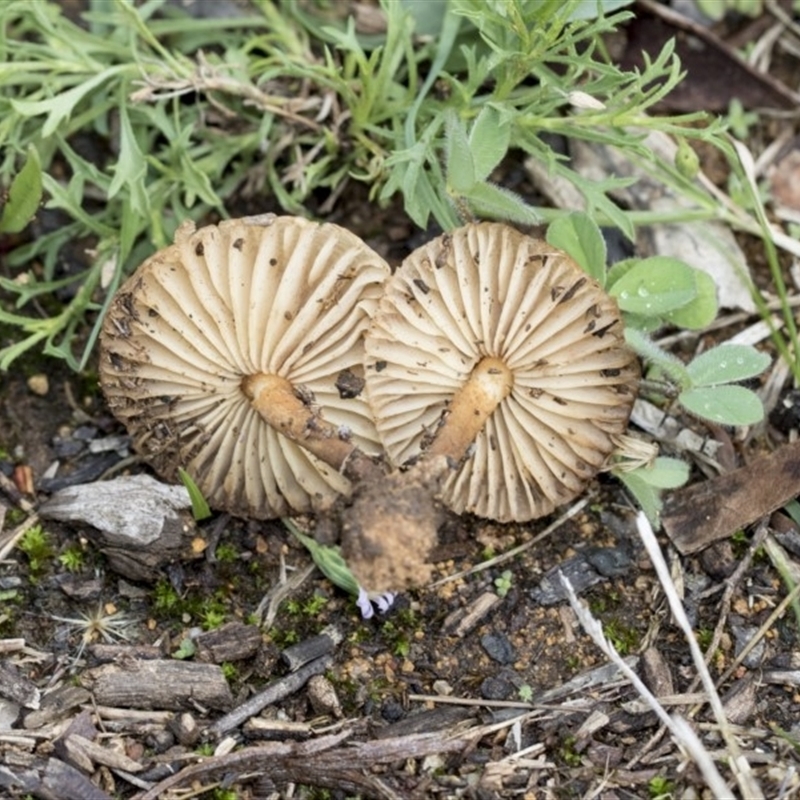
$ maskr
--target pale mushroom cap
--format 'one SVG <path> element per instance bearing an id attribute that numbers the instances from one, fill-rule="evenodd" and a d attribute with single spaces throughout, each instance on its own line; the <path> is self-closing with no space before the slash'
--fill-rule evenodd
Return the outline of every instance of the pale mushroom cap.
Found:
<path id="1" fill-rule="evenodd" d="M 514 386 L 486 422 L 465 459 L 444 483 L 443 500 L 452 509 L 502 521 L 522 521 L 541 516 L 580 493 L 614 448 L 612 437 L 625 431 L 636 391 L 639 373 L 638 362 L 624 342 L 622 321 L 615 301 L 567 255 L 502 223 L 478 223 L 444 234 L 410 254 L 389 282 L 365 341 L 368 397 L 382 442 L 393 465 L 403 465 L 423 453 L 438 429 L 455 393 L 465 384 L 476 364 L 486 357 L 500 358 L 511 371 Z"/>
<path id="2" fill-rule="evenodd" d="M 268 426 L 256 412 L 241 390 L 242 377 L 265 372 L 286 378 L 322 418 L 368 453 L 380 452 L 378 438 L 363 393 L 363 334 L 390 270 L 384 261 L 353 234 L 333 224 L 319 224 L 299 218 L 265 215 L 177 233 L 175 244 L 151 256 L 119 290 L 110 307 L 101 336 L 100 379 L 112 412 L 127 425 L 137 450 L 164 476 L 175 481 L 179 466 L 187 470 L 213 507 L 248 516 L 266 518 L 319 509 L 350 489 L 348 481 L 335 470 Z"/>

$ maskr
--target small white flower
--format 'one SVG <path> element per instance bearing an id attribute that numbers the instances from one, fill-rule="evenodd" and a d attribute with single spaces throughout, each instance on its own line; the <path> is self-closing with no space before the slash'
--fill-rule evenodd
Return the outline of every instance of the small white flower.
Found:
<path id="1" fill-rule="evenodd" d="M 360 610 L 363 619 L 371 619 L 374 615 L 375 611 L 374 606 L 377 606 L 379 613 L 384 614 L 392 605 L 396 597 L 396 593 L 392 592 L 379 593 L 375 592 L 367 592 L 363 587 L 359 586 L 359 591 L 356 603 Z"/>

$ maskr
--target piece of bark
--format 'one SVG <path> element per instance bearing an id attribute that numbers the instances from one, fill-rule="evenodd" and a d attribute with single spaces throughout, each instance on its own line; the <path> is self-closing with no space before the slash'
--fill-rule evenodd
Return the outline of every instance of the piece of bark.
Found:
<path id="1" fill-rule="evenodd" d="M 642 675 L 644 682 L 656 697 L 670 696 L 674 694 L 674 685 L 672 675 L 666 659 L 656 647 L 651 646 L 642 653 L 641 662 Z"/>
<path id="2" fill-rule="evenodd" d="M 116 662 L 88 670 L 81 676 L 81 683 L 93 693 L 98 704 L 124 707 L 180 710 L 194 708 L 197 704 L 216 709 L 230 708 L 233 699 L 221 668 L 216 665 L 164 659 L 156 660 L 145 660 L 120 658 Z"/>
<path id="3" fill-rule="evenodd" d="M 220 664 L 224 662 L 232 662 L 245 659 L 255 655 L 262 643 L 260 627 L 253 625 L 246 625 L 240 622 L 231 622 L 216 629 L 200 634 L 195 641 L 197 648 L 196 656 L 199 661 Z"/>
<path id="4" fill-rule="evenodd" d="M 473 716 L 475 709 L 469 707 L 441 705 L 429 710 L 425 710 L 414 713 L 377 731 L 375 735 L 377 739 L 396 739 L 406 736 L 449 730 Z"/>
<path id="5" fill-rule="evenodd" d="M 25 646 L 25 638 L 10 638 L 8 639 L 0 639 L 0 654 L 15 652 L 24 648 Z"/>
<path id="6" fill-rule="evenodd" d="M 292 672 L 297 670 L 304 665 L 333 652 L 342 639 L 342 634 L 338 627 L 332 625 L 326 627 L 320 634 L 288 647 L 281 652 L 280 658 Z"/>
<path id="7" fill-rule="evenodd" d="M 113 662 L 119 658 L 134 658 L 140 660 L 148 660 L 161 659 L 168 655 L 165 647 L 161 646 L 142 644 L 119 644 L 97 643 L 89 647 L 89 652 L 95 661 L 101 663 Z"/>
<path id="8" fill-rule="evenodd" d="M 91 700 L 91 695 L 86 689 L 76 686 L 65 684 L 43 696 L 39 710 L 35 710 L 26 715 L 24 722 L 24 728 L 30 730 L 38 729 L 45 725 L 64 718 L 74 709 Z"/>
<path id="9" fill-rule="evenodd" d="M 243 725 L 243 732 L 247 738 L 279 741 L 294 740 L 306 740 L 312 736 L 312 728 L 308 723 L 283 720 L 267 719 L 260 717 L 252 717 Z"/>
<path id="10" fill-rule="evenodd" d="M 444 633 L 462 637 L 475 628 L 503 601 L 495 592 L 486 591 L 480 595 L 466 607 L 458 609 L 447 616 L 442 627 Z"/>
<path id="11" fill-rule="evenodd" d="M 40 707 L 40 690 L 12 664 L 6 661 L 0 661 L 0 695 L 19 704 L 25 708 L 35 710 Z"/>
<path id="12" fill-rule="evenodd" d="M 170 722 L 169 729 L 183 746 L 188 747 L 193 747 L 200 738 L 201 730 L 194 715 L 188 712 L 183 712 Z"/>
<path id="13" fill-rule="evenodd" d="M 92 741 L 97 736 L 98 731 L 94 724 L 91 714 L 88 710 L 84 710 L 71 719 L 65 730 L 54 742 L 54 755 L 84 772 L 89 774 L 94 772 L 94 766 L 89 756 L 85 754 L 79 744 L 72 746 L 69 742 L 74 738 L 81 741 Z"/>
<path id="14" fill-rule="evenodd" d="M 89 767 L 88 772 L 94 772 L 94 765 L 102 765 L 132 773 L 141 771 L 144 767 L 140 763 L 110 748 L 105 747 L 79 735 L 75 734 L 66 738 L 65 744 L 68 751 L 72 757 L 78 752 L 82 760 L 88 761 Z"/>
<path id="15" fill-rule="evenodd" d="M 258 772 L 278 784 L 293 782 L 362 794 L 368 797 L 397 797 L 394 793 L 388 794 L 385 786 L 375 777 L 364 772 L 374 766 L 437 754 L 447 754 L 464 750 L 470 743 L 470 738 L 446 737 L 439 733 L 431 733 L 338 746 L 351 734 L 351 730 L 318 737 L 305 742 L 272 742 L 242 749 L 223 756 L 209 758 L 200 763 L 185 768 L 179 773 L 166 779 L 140 796 L 137 800 L 156 800 L 175 787 L 216 775 Z"/>
<path id="16" fill-rule="evenodd" d="M 730 724 L 743 726 L 749 723 L 756 712 L 756 702 L 757 682 L 754 674 L 749 674 L 735 682 L 722 698 L 723 708 L 727 719 Z"/>
<path id="17" fill-rule="evenodd" d="M 195 524 L 188 510 L 191 504 L 185 487 L 166 485 L 147 475 L 134 475 L 107 481 L 75 486 L 59 491 L 40 507 L 41 516 L 64 521 L 87 523 L 93 527 L 85 532 L 108 558 L 112 569 L 130 579 L 148 581 L 157 579 L 161 566 L 183 558 L 200 557 L 191 547 Z"/>
<path id="18" fill-rule="evenodd" d="M 44 760 L 38 759 L 26 768 L 17 770 L 0 765 L 0 789 L 7 789 L 14 792 L 14 796 L 28 794 L 44 800 L 111 800 L 110 796 L 96 786 L 80 771 L 56 758 L 51 758 Z"/>
<path id="19" fill-rule="evenodd" d="M 772 454 L 758 458 L 746 466 L 715 478 L 672 492 L 666 497 L 661 517 L 663 527 L 680 553 L 686 555 L 703 549 L 714 542 L 727 537 L 775 510 L 800 494 L 800 441 L 780 447 Z"/>

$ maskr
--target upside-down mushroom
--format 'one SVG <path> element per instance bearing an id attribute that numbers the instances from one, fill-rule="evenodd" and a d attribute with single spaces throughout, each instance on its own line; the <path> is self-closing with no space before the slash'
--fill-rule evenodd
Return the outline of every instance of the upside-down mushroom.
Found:
<path id="1" fill-rule="evenodd" d="M 337 225 L 314 223 L 301 218 L 264 215 L 201 228 L 181 227 L 174 244 L 149 257 L 118 291 L 105 318 L 101 338 L 100 380 L 112 412 L 127 425 L 136 448 L 164 477 L 175 480 L 179 466 L 185 468 L 213 507 L 261 519 L 324 508 L 351 487 L 343 469 L 353 453 L 379 454 L 378 438 L 363 393 L 363 335 L 390 271 L 385 262 L 356 236 Z"/>
<path id="2" fill-rule="evenodd" d="M 399 466 L 443 456 L 455 467 L 445 476 L 441 498 L 451 509 L 501 521 L 523 521 L 542 516 L 579 494 L 614 449 L 613 436 L 624 433 L 637 389 L 639 363 L 624 342 L 621 318 L 615 301 L 566 254 L 507 225 L 483 221 L 440 236 L 412 253 L 389 281 L 365 341 L 367 394 L 382 442 L 393 465 Z"/>

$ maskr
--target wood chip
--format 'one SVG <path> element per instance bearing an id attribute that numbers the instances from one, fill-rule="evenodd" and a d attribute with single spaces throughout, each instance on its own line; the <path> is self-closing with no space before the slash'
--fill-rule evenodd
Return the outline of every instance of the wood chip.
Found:
<path id="1" fill-rule="evenodd" d="M 248 658 L 256 654 L 262 643 L 262 638 L 260 628 L 254 625 L 246 625 L 240 622 L 231 622 L 211 631 L 200 634 L 196 639 L 197 651 L 197 657 L 199 661 L 221 664 L 225 662 L 232 662 Z"/>
<path id="2" fill-rule="evenodd" d="M 0 661 L 0 696 L 4 697 L 15 702 L 28 709 L 38 709 L 40 705 L 40 690 L 12 664 L 6 661 Z"/>
<path id="3" fill-rule="evenodd" d="M 288 647 L 281 652 L 281 661 L 293 672 L 308 663 L 333 652 L 343 637 L 341 630 L 336 626 L 331 626 L 326 627 L 320 634 Z"/>
<path id="4" fill-rule="evenodd" d="M 211 708 L 222 709 L 230 707 L 233 701 L 230 690 L 220 667 L 216 665 L 162 659 L 156 660 L 122 659 L 114 663 L 87 670 L 81 677 L 82 684 L 93 693 L 98 703 L 126 707 L 182 710 L 195 707 L 197 703 Z"/>
<path id="5" fill-rule="evenodd" d="M 17 794 L 27 794 L 44 798 L 56 798 L 60 800 L 112 800 L 109 795 L 97 787 L 80 771 L 57 758 L 49 758 L 32 762 L 27 768 L 15 770 L 0 765 L 0 789 L 12 790 Z"/>
<path id="6" fill-rule="evenodd" d="M 670 696 L 674 694 L 674 682 L 667 661 L 656 647 L 651 646 L 642 653 L 641 667 L 643 679 L 646 685 L 656 697 Z"/>
<path id="7" fill-rule="evenodd" d="M 726 538 L 762 517 L 771 513 L 798 495 L 800 491 L 800 441 L 782 446 L 772 454 L 756 459 L 749 465 L 720 476 L 673 492 L 666 498 L 661 519 L 665 530 L 680 553 L 686 555 L 703 549 L 717 540 Z"/>
<path id="8" fill-rule="evenodd" d="M 503 599 L 493 592 L 484 592 L 473 601 L 464 609 L 459 609 L 447 616 L 443 624 L 444 633 L 451 633 L 456 636 L 463 637 L 477 626 Z"/>
<path id="9" fill-rule="evenodd" d="M 29 730 L 35 730 L 66 716 L 74 709 L 90 701 L 91 695 L 86 689 L 76 686 L 65 684 L 43 696 L 40 709 L 27 714 L 24 721 L 24 727 Z"/>

